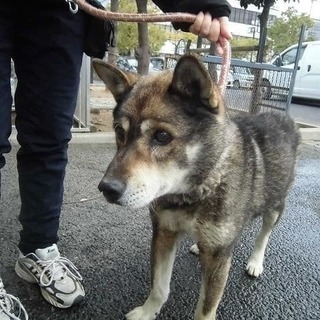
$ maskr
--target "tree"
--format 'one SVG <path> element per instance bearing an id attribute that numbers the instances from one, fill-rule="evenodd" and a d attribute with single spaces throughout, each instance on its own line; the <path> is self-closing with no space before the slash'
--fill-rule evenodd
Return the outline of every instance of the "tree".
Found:
<path id="1" fill-rule="evenodd" d="M 117 39 L 119 54 L 127 54 L 134 50 L 138 61 L 138 72 L 142 74 L 147 73 L 149 65 L 149 59 L 150 53 L 152 54 L 158 51 L 164 43 L 168 36 L 167 32 L 159 31 L 159 27 L 156 25 L 144 23 L 119 22 L 118 35 Z M 121 0 L 119 8 L 119 12 L 136 12 L 143 13 L 147 11 L 153 13 L 155 6 L 148 6 L 147 0 L 136 0 L 135 2 L 128 0 Z"/>
<path id="2" fill-rule="evenodd" d="M 270 9 L 276 2 L 276 0 L 239 0 L 242 7 L 247 8 L 249 4 L 255 5 L 257 8 L 263 7 L 262 13 L 259 15 L 260 25 L 260 29 L 259 46 L 257 54 L 257 59 L 256 57 L 257 62 L 263 62 L 263 58 L 265 50 L 265 46 L 267 37 L 267 24 L 269 16 Z M 254 88 L 256 88 L 253 93 L 251 97 L 250 109 L 249 113 L 254 113 L 258 111 L 261 97 L 260 92 L 257 88 L 259 87 L 258 85 L 261 81 L 262 75 L 261 70 L 255 68 L 254 73 L 255 77 L 254 84 Z M 284 0 L 286 3 L 291 1 L 295 2 L 297 0 Z"/>
<path id="3" fill-rule="evenodd" d="M 275 4 L 276 0 L 238 0 L 240 1 L 240 5 L 246 9 L 250 3 L 251 4 L 257 6 L 258 8 L 263 7 L 262 13 L 259 15 L 260 23 L 260 32 L 259 45 L 259 49 L 257 55 L 257 62 L 262 62 L 263 60 L 263 54 L 265 50 L 265 44 L 267 36 L 267 23 L 269 16 L 270 8 Z M 284 0 L 286 2 L 290 2 L 290 0 Z M 297 0 L 291 0 L 291 1 L 295 2 Z"/>
<path id="4" fill-rule="evenodd" d="M 298 11 L 291 7 L 289 7 L 288 10 L 282 13 L 281 17 L 276 19 L 272 27 L 269 27 L 268 34 L 271 39 L 273 43 L 273 47 L 275 52 L 280 52 L 291 45 L 297 43 L 301 29 L 301 26 L 304 25 L 308 28 L 312 27 L 314 24 L 313 20 L 308 16 L 304 14 L 298 15 Z M 279 40 L 279 35 L 282 37 Z"/>
<path id="5" fill-rule="evenodd" d="M 118 49 L 120 54 L 127 54 L 133 49 L 137 47 L 138 43 L 138 32 L 137 25 L 136 23 L 128 22 L 119 22 L 118 25 L 118 34 L 117 41 Z M 120 1 L 119 8 L 119 12 L 137 12 L 136 2 L 128 1 L 129 0 L 125 1 Z"/>
<path id="6" fill-rule="evenodd" d="M 150 56 L 149 47 L 149 39 L 148 26 L 146 22 L 142 22 L 144 23 L 138 23 L 138 41 L 139 45 L 136 49 L 136 57 L 138 61 L 138 73 L 141 74 L 147 74 L 149 69 Z M 138 11 L 138 13 L 147 13 L 147 0 L 136 0 L 137 7 Z"/>
<path id="7" fill-rule="evenodd" d="M 113 45 L 114 46 L 110 46 L 108 52 L 108 62 L 111 64 L 115 65 L 118 55 L 118 44 L 117 46 L 118 38 L 118 23 L 117 21 L 113 21 L 114 26 Z M 118 12 L 119 6 L 119 0 L 111 0 L 110 9 L 113 12 Z"/>

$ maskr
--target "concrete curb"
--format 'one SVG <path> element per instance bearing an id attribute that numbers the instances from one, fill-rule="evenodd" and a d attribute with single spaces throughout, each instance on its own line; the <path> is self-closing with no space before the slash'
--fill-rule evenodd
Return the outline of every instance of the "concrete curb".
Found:
<path id="1" fill-rule="evenodd" d="M 302 142 L 316 142 L 320 143 L 320 128 L 300 128 L 301 136 L 302 138 Z"/>
<path id="2" fill-rule="evenodd" d="M 97 143 L 115 143 L 115 134 L 112 132 L 108 132 L 82 133 L 78 132 L 80 133 L 72 133 L 72 139 L 70 143 L 75 143 L 73 144 L 82 143 L 86 143 L 90 144 Z"/>
<path id="3" fill-rule="evenodd" d="M 73 132 L 72 134 L 72 138 L 70 142 L 72 144 L 79 144 L 84 143 L 82 144 L 107 143 L 115 143 L 115 136 L 113 132 L 97 132 L 93 133 L 89 132 Z M 17 132 L 13 131 L 9 139 L 10 143 L 13 145 L 18 145 L 17 136 Z"/>
<path id="4" fill-rule="evenodd" d="M 115 136 L 113 132 L 97 132 L 93 133 L 89 132 L 72 132 L 72 139 L 70 143 L 79 144 L 84 143 L 82 144 L 107 143 L 115 143 Z M 302 138 L 302 142 L 307 143 L 320 143 L 320 128 L 300 128 Z M 10 141 L 13 146 L 18 144 L 16 137 L 16 132 L 14 131 L 10 137 Z"/>

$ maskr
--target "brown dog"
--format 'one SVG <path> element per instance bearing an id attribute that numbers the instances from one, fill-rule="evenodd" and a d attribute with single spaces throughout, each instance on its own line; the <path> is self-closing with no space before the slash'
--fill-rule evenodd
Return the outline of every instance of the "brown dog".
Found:
<path id="1" fill-rule="evenodd" d="M 271 231 L 278 221 L 284 209 L 286 196 L 293 179 L 299 135 L 294 123 L 287 115 L 267 114 L 240 116 L 230 119 L 226 117 L 223 100 L 204 66 L 196 57 L 188 55 L 181 58 L 173 72 L 168 71 L 142 77 L 124 72 L 99 60 L 94 60 L 94 69 L 112 92 L 117 103 L 114 113 L 114 126 L 117 143 L 117 152 L 99 186 L 109 202 L 125 206 L 140 207 L 150 204 L 153 231 L 151 264 L 152 270 L 152 287 L 149 297 L 143 305 L 134 309 L 125 316 L 130 320 L 153 320 L 167 299 L 173 264 L 179 238 L 184 233 L 189 233 L 197 243 L 192 250 L 199 253 L 202 270 L 202 281 L 200 295 L 195 314 L 195 320 L 215 320 L 216 311 L 224 291 L 231 263 L 233 249 L 245 225 L 257 216 L 262 216 L 263 224 L 247 266 L 248 274 L 257 277 L 262 273 L 264 253 Z"/>

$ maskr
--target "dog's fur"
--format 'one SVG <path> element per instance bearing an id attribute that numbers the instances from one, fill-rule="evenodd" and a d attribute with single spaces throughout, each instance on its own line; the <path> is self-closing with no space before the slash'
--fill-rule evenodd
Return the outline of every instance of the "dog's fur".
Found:
<path id="1" fill-rule="evenodd" d="M 113 94 L 117 104 L 114 113 L 114 126 L 117 144 L 117 152 L 98 188 L 110 202 L 125 206 L 140 207 L 150 204 L 153 232 L 151 256 L 152 276 L 151 292 L 145 303 L 128 313 L 126 317 L 131 320 L 153 320 L 168 297 L 170 278 L 179 237 L 186 232 L 192 235 L 197 243 L 191 250 L 199 253 L 202 270 L 202 281 L 199 300 L 195 313 L 195 320 L 215 320 L 216 311 L 225 287 L 231 262 L 233 248 L 245 225 L 257 216 L 262 216 L 263 224 L 247 266 L 247 272 L 256 278 L 262 273 L 264 253 L 271 231 L 278 221 L 284 209 L 287 192 L 293 180 L 299 135 L 294 123 L 288 116 L 274 113 L 242 116 L 237 116 L 232 119 L 226 117 L 223 100 L 202 63 L 193 55 L 186 55 L 179 60 L 174 71 L 167 71 L 142 77 L 124 72 L 99 60 L 94 60 L 94 68 Z"/>

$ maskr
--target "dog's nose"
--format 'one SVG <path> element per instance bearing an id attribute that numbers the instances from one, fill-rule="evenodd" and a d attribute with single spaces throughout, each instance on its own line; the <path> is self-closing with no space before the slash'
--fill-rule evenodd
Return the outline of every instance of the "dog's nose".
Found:
<path id="1" fill-rule="evenodd" d="M 116 179 L 112 180 L 104 180 L 104 179 L 99 183 L 98 188 L 100 192 L 103 192 L 103 194 L 109 202 L 114 203 L 115 203 L 119 200 L 123 193 L 126 187 L 125 183 L 121 181 Z"/>

